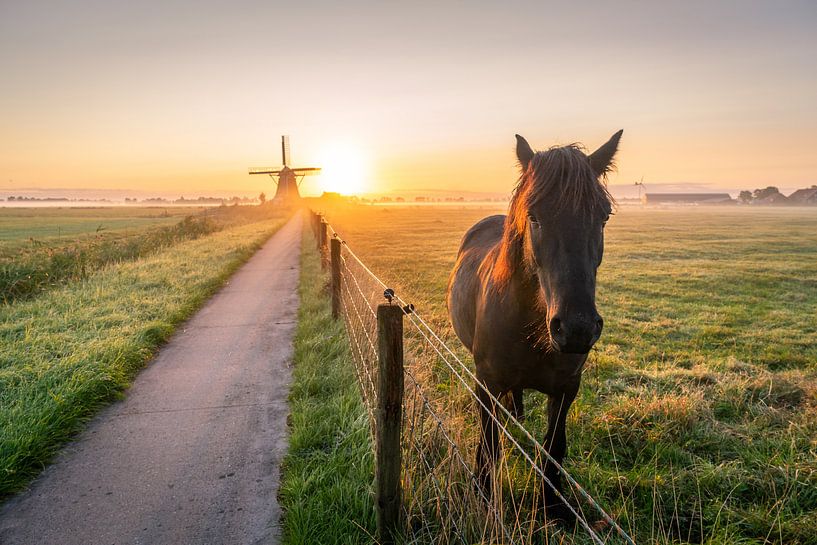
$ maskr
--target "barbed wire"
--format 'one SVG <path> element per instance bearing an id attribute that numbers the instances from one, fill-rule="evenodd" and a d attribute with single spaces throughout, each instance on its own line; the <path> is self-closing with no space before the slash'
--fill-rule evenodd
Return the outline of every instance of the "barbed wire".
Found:
<path id="1" fill-rule="evenodd" d="M 466 390 L 497 426 L 503 437 L 527 463 L 531 472 L 548 486 L 576 519 L 594 543 L 601 545 L 605 544 L 588 521 L 578 500 L 578 512 L 541 468 L 540 456 L 547 460 L 569 484 L 574 496 L 579 495 L 600 514 L 605 523 L 630 545 L 635 545 L 632 539 L 562 465 L 558 463 L 493 393 L 488 390 L 475 374 L 445 342 L 411 304 L 398 295 L 366 265 L 332 226 L 327 223 L 327 234 L 341 241 L 341 311 L 350 338 L 357 376 L 370 420 L 372 434 L 376 434 L 374 414 L 377 398 L 377 382 L 376 306 L 383 298 L 385 290 L 391 301 L 399 304 L 413 329 Z M 448 522 L 462 543 L 466 543 L 465 532 L 457 525 L 452 516 L 442 517 L 443 508 L 451 510 L 451 486 L 446 486 L 436 475 L 442 463 L 448 463 L 446 470 L 450 476 L 457 465 L 470 483 L 468 487 L 484 506 L 495 527 L 491 534 L 501 534 L 501 539 L 514 544 L 515 532 L 507 527 L 501 511 L 485 494 L 474 471 L 465 459 L 460 448 L 450 434 L 444 418 L 434 407 L 432 400 L 425 394 L 423 385 L 406 365 L 404 372 L 412 394 L 404 411 L 405 433 L 404 440 L 407 451 L 431 478 L 422 482 L 432 488 L 436 496 L 436 507 L 441 519 Z M 430 458 L 422 441 L 426 433 L 425 422 L 431 420 L 441 440 L 447 445 L 448 453 L 443 462 L 438 463 Z M 510 432 L 506 423 L 511 423 L 534 446 L 535 456 L 531 455 Z M 491 408 L 479 397 L 476 388 L 487 395 Z M 405 505 L 406 523 L 411 525 L 413 518 Z M 506 422 L 501 421 L 494 408 L 499 408 Z M 407 482 L 411 482 L 412 475 L 406 475 Z"/>

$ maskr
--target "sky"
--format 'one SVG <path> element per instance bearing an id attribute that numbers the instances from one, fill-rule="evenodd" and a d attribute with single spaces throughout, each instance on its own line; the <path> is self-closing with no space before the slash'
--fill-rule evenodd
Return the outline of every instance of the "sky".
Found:
<path id="1" fill-rule="evenodd" d="M 0 0 L 0 188 L 101 188 L 205 194 L 212 190 L 271 191 L 269 177 L 247 175 L 247 166 L 280 165 L 280 135 L 289 134 L 295 166 L 324 166 L 325 175 L 304 181 L 304 194 L 330 189 L 378 193 L 432 190 L 508 193 L 517 178 L 514 133 L 523 134 L 536 150 L 579 141 L 592 151 L 619 129 L 625 129 L 612 184 L 702 183 L 721 188 L 800 187 L 817 183 L 817 1 L 722 1 L 656 2 L 617 0 L 589 2 L 383 2 L 245 1 Z"/>

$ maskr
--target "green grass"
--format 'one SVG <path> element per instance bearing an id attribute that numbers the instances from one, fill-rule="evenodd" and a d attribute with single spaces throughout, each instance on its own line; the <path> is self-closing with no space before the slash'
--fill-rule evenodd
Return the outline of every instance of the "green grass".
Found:
<path id="1" fill-rule="evenodd" d="M 146 228 L 176 223 L 186 216 L 200 212 L 202 208 L 158 207 L 55 208 L 48 207 L 36 207 L 28 208 L 16 207 L 6 208 L 0 207 L 0 255 L 4 255 L 8 248 L 16 248 L 24 245 L 32 239 L 46 243 L 62 241 L 74 242 L 84 236 L 97 234 L 101 232 L 126 234 L 140 231 Z"/>
<path id="2" fill-rule="evenodd" d="M 98 408 L 121 394 L 135 374 L 150 358 L 155 350 L 173 331 L 175 326 L 195 311 L 284 221 L 282 215 L 271 219 L 226 229 L 194 240 L 187 240 L 144 258 L 110 265 L 83 279 L 49 291 L 34 299 L 0 307 L 0 497 L 16 491 L 42 470 L 58 447 L 75 433 Z"/>
<path id="3" fill-rule="evenodd" d="M 77 233 L 73 236 L 18 239 L 11 242 L 0 242 L 0 302 L 7 303 L 36 296 L 65 282 L 86 277 L 105 265 L 145 256 L 183 241 L 197 238 L 228 227 L 265 219 L 276 212 L 271 206 L 249 207 L 226 206 L 211 209 L 187 211 L 190 215 L 180 216 L 177 210 L 171 215 L 164 211 L 162 215 L 134 216 L 131 209 L 92 209 L 80 210 L 24 209 L 0 210 L 0 222 L 12 223 L 9 230 L 13 234 L 53 231 L 64 228 Z M 83 229 L 100 222 L 99 229 L 92 231 Z M 21 219 L 31 223 L 20 224 L 15 228 L 13 224 Z"/>
<path id="4" fill-rule="evenodd" d="M 285 514 L 283 520 L 283 541 L 287 544 L 344 544 L 371 543 L 375 525 L 372 495 L 373 457 L 367 415 L 361 400 L 342 323 L 331 318 L 325 286 L 327 278 L 322 274 L 311 231 L 306 231 L 304 239 L 301 267 L 299 320 L 296 334 L 293 379 L 290 397 L 291 413 L 291 431 L 289 452 L 283 463 L 282 480 L 279 496 Z"/>
<path id="5" fill-rule="evenodd" d="M 817 215 L 816 209 L 709 208 L 641 209 L 623 207 L 607 226 L 605 260 L 599 272 L 598 303 L 606 328 L 586 367 L 582 388 L 569 416 L 567 469 L 630 531 L 638 543 L 754 543 L 817 544 L 813 529 L 817 521 Z M 463 358 L 471 360 L 451 330 L 445 308 L 445 288 L 462 234 L 478 219 L 503 209 L 395 207 L 361 207 L 328 211 L 331 223 L 376 273 L 409 300 Z M 449 405 L 464 407 L 458 421 L 470 449 L 476 441 L 475 407 L 460 391 L 450 388 L 450 377 L 439 365 L 429 372 L 430 390 L 449 396 L 464 396 Z M 527 427 L 541 438 L 546 423 L 544 396 L 527 392 Z"/>

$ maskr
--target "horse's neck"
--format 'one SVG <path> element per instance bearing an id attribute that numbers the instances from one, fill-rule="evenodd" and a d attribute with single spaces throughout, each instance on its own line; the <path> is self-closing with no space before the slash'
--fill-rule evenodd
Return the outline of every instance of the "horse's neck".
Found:
<path id="1" fill-rule="evenodd" d="M 543 306 L 541 300 L 539 283 L 535 267 L 528 261 L 532 258 L 526 254 L 524 237 L 513 237 L 508 230 L 513 228 L 506 222 L 502 237 L 489 253 L 483 265 L 491 264 L 488 269 L 493 280 L 491 291 L 499 298 L 497 302 L 503 301 L 507 305 L 506 309 L 517 315 L 521 313 L 527 318 L 532 318 L 539 314 L 547 314 L 542 312 Z"/>
<path id="2" fill-rule="evenodd" d="M 509 295 L 517 302 L 520 312 L 527 316 L 529 320 L 545 319 L 547 312 L 547 307 L 541 297 L 541 290 L 539 284 L 539 280 L 534 267 L 527 263 L 525 260 L 524 252 L 519 252 L 519 261 L 513 265 L 513 270 L 508 285 Z"/>

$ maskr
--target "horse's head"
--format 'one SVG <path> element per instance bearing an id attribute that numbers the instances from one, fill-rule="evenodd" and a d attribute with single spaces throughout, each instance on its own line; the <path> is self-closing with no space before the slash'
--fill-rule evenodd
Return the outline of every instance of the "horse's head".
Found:
<path id="1" fill-rule="evenodd" d="M 587 156 L 579 146 L 571 145 L 534 153 L 525 139 L 517 135 L 517 154 L 522 170 L 522 176 L 513 200 L 509 217 L 521 245 L 521 258 L 527 271 L 538 279 L 538 300 L 546 313 L 544 323 L 552 349 L 564 353 L 588 353 L 599 337 L 604 323 L 595 306 L 596 272 L 602 260 L 604 241 L 603 230 L 612 210 L 612 200 L 602 179 L 611 168 L 622 131 L 618 131 L 605 145 Z"/>

